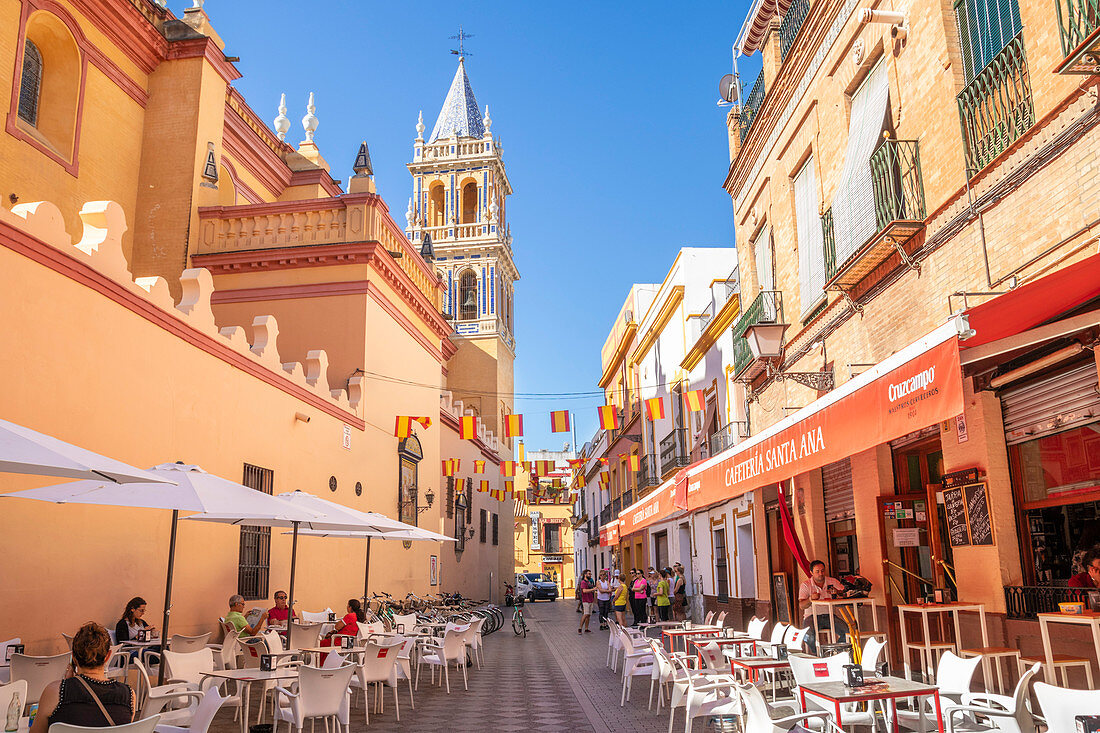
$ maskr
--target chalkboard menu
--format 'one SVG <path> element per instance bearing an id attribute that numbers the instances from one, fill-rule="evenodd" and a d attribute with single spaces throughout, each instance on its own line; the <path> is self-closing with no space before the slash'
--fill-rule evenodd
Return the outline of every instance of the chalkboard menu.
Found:
<path id="1" fill-rule="evenodd" d="M 773 592 L 775 608 L 776 621 L 789 624 L 791 623 L 791 614 L 787 574 L 783 572 L 775 572 L 773 575 Z"/>
<path id="2" fill-rule="evenodd" d="M 956 488 L 946 489 L 943 493 L 949 540 L 952 547 L 972 545 L 993 546 L 994 541 L 985 483 L 973 483 Z"/>

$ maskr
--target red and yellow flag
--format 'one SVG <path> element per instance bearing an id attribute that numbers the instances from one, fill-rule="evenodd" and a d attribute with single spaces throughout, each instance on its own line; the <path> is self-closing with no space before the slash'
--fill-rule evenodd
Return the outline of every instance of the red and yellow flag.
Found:
<path id="1" fill-rule="evenodd" d="M 519 437 L 523 436 L 523 416 L 520 414 L 509 414 L 504 416 L 503 433 L 505 437 Z"/>
<path id="2" fill-rule="evenodd" d="M 500 472 L 502 476 L 510 477 L 515 475 L 517 465 L 515 461 L 502 461 L 500 464 Z"/>
<path id="3" fill-rule="evenodd" d="M 608 471 L 602 471 L 599 475 L 599 479 L 601 484 L 605 486 L 609 484 L 610 479 L 610 475 Z"/>
<path id="4" fill-rule="evenodd" d="M 640 471 L 640 456 L 637 454 L 632 454 L 628 456 L 628 464 L 629 470 L 634 471 Z"/>
<path id="5" fill-rule="evenodd" d="M 586 485 L 586 477 L 582 474 L 578 474 L 576 478 L 576 483 L 579 488 L 584 488 Z"/>
<path id="6" fill-rule="evenodd" d="M 463 416 L 460 418 L 459 433 L 461 439 L 473 440 L 478 437 L 478 416 Z"/>
<path id="7" fill-rule="evenodd" d="M 502 501 L 505 499 L 505 491 L 501 489 L 494 489 L 489 492 L 491 498 Z"/>
<path id="8" fill-rule="evenodd" d="M 706 407 L 705 390 L 692 390 L 684 393 L 683 397 L 686 409 L 691 412 L 696 412 L 705 411 Z"/>
<path id="9" fill-rule="evenodd" d="M 487 480 L 481 480 L 479 485 L 478 491 L 482 493 L 489 491 L 489 486 L 490 482 Z"/>
<path id="10" fill-rule="evenodd" d="M 411 432 L 411 424 L 415 422 L 419 423 L 424 429 L 428 429 L 432 423 L 430 417 L 400 416 L 396 416 L 394 436 L 400 438 L 406 438 L 410 436 Z"/>
<path id="11" fill-rule="evenodd" d="M 510 480 L 504 480 L 504 488 L 505 492 L 509 493 L 513 493 L 514 489 L 514 481 Z"/>
<path id="12" fill-rule="evenodd" d="M 460 465 L 460 459 L 444 459 L 442 462 L 442 467 L 443 475 L 448 477 L 453 476 L 458 472 Z"/>
<path id="13" fill-rule="evenodd" d="M 460 494 L 464 491 L 465 483 L 465 478 L 454 478 L 454 489 L 456 496 Z"/>
<path id="14" fill-rule="evenodd" d="M 659 397 L 645 399 L 645 404 L 648 421 L 664 420 L 665 415 L 663 398 Z"/>
<path id="15" fill-rule="evenodd" d="M 540 477 L 548 476 L 554 469 L 554 461 L 546 460 L 535 461 L 535 468 L 536 474 Z"/>
<path id="16" fill-rule="evenodd" d="M 606 457 L 600 457 L 599 460 L 602 465 L 608 465 L 610 460 Z"/>
<path id="17" fill-rule="evenodd" d="M 614 405 L 604 405 L 597 408 L 598 410 L 600 425 L 602 429 L 609 430 L 618 429 L 619 425 L 619 419 L 617 407 Z"/>
<path id="18" fill-rule="evenodd" d="M 576 469 L 584 466 L 585 460 L 586 459 L 580 458 L 574 459 L 568 459 L 569 467 Z"/>
<path id="19" fill-rule="evenodd" d="M 474 472 L 479 474 L 484 473 L 485 465 L 486 462 L 483 460 L 474 460 Z"/>
<path id="20" fill-rule="evenodd" d="M 562 479 L 560 478 L 556 478 L 552 479 L 552 486 L 555 488 L 561 488 L 563 484 Z"/>
<path id="21" fill-rule="evenodd" d="M 566 432 L 570 431 L 570 419 L 568 410 L 562 410 L 560 411 L 553 411 L 550 413 L 551 423 L 551 432 Z"/>

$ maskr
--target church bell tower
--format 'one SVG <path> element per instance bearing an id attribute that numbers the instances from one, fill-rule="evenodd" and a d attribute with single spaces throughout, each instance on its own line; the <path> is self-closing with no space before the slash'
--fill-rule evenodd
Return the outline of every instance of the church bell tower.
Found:
<path id="1" fill-rule="evenodd" d="M 413 189 L 406 213 L 406 235 L 432 265 L 444 283 L 443 311 L 454 322 L 458 351 L 447 364 L 447 388 L 467 406 L 474 408 L 488 427 L 501 437 L 502 415 L 514 412 L 514 283 L 520 278 L 512 256 L 512 239 L 506 216 L 506 199 L 513 193 L 503 162 L 501 141 L 491 132 L 492 122 L 488 106 L 482 115 L 467 76 L 464 57 L 460 56 L 457 71 L 430 135 L 425 141 L 423 112 L 417 121 L 412 163 L 407 164 L 413 179 Z"/>

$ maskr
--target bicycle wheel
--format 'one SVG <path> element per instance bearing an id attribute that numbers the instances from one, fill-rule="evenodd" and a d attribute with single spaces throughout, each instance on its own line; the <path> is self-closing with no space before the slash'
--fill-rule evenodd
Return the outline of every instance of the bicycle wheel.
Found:
<path id="1" fill-rule="evenodd" d="M 517 614 L 513 616 L 512 623 L 512 627 L 514 634 L 518 636 L 522 634 L 525 636 L 526 630 L 523 617 Z"/>
<path id="2" fill-rule="evenodd" d="M 520 622 L 522 630 L 522 634 L 525 639 L 527 632 L 527 625 L 524 617 L 522 615 L 520 618 Z"/>

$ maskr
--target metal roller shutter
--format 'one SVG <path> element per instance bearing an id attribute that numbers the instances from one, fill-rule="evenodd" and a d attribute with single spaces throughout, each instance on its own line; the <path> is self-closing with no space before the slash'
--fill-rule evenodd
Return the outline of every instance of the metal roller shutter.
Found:
<path id="1" fill-rule="evenodd" d="M 854 518 L 854 502 L 851 463 L 849 457 L 842 460 L 822 467 L 822 478 L 826 521 L 830 522 Z"/>
<path id="2" fill-rule="evenodd" d="M 1100 396 L 1096 364 L 1090 361 L 1082 365 L 1066 370 L 1042 381 L 1006 390 L 1000 396 L 1002 405 L 1004 426 L 1007 445 L 1013 445 L 1100 420 Z"/>

